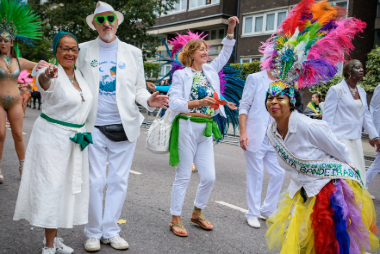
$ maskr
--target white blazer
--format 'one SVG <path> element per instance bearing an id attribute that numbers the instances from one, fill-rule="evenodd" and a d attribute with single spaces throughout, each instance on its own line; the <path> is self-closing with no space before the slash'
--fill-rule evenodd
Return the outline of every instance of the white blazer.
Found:
<path id="1" fill-rule="evenodd" d="M 377 85 L 374 91 L 373 96 L 370 103 L 370 109 L 373 123 L 376 129 L 378 134 L 380 133 L 380 85 Z"/>
<path id="2" fill-rule="evenodd" d="M 270 115 L 265 106 L 266 94 L 269 88 L 270 83 L 267 82 L 268 75 L 266 70 L 260 72 L 248 75 L 240 103 L 239 111 L 239 115 L 243 114 L 247 114 L 247 119 L 246 130 L 249 140 L 248 151 L 257 152 L 260 148 L 264 140 L 269 123 L 269 121 L 274 119 Z"/>
<path id="3" fill-rule="evenodd" d="M 117 62 L 116 87 L 116 99 L 123 126 L 129 141 L 133 142 L 140 136 L 140 127 L 144 119 L 143 115 L 140 113 L 135 101 L 151 111 L 155 109 L 148 106 L 147 101 L 151 95 L 146 89 L 146 83 L 144 73 L 143 59 L 141 50 L 133 46 L 123 42 L 118 39 Z M 92 131 L 94 127 L 97 113 L 99 89 L 99 44 L 98 39 L 80 44 L 80 52 L 76 63 L 90 87 L 94 99 L 90 113 L 86 122 L 87 130 Z M 123 68 L 123 64 L 127 65 Z"/>
<path id="4" fill-rule="evenodd" d="M 326 121 L 338 139 L 361 139 L 361 136 L 363 125 L 365 130 L 369 135 L 370 139 L 372 139 L 379 136 L 372 121 L 370 111 L 369 113 L 365 90 L 359 86 L 357 86 L 363 106 L 360 112 L 359 112 L 345 79 L 343 81 L 336 85 L 331 87 L 327 93 L 324 108 L 323 117 L 322 119 Z"/>
<path id="5" fill-rule="evenodd" d="M 171 112 L 169 117 L 169 121 L 173 121 L 176 115 L 180 113 L 189 113 L 188 102 L 190 98 L 191 89 L 193 84 L 193 75 L 190 67 L 183 68 L 185 69 L 175 71 L 173 75 L 172 83 L 171 87 L 168 92 L 169 98 L 169 108 Z M 210 64 L 202 64 L 203 72 L 207 79 L 218 94 L 220 99 L 220 81 L 218 73 L 220 72 L 231 56 L 235 44 L 235 40 L 230 40 L 225 38 L 222 42 L 223 46 L 224 45 L 218 57 L 213 60 Z M 222 116 L 226 117 L 224 107 L 220 107 L 219 109 Z"/>

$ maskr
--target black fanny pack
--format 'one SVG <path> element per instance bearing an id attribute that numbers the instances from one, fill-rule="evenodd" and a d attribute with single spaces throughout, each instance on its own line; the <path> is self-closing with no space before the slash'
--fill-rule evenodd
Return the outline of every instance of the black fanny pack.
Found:
<path id="1" fill-rule="evenodd" d="M 98 126 L 94 126 L 97 128 L 110 140 L 116 142 L 127 141 L 128 139 L 126 135 L 123 127 L 122 124 L 113 124 L 115 125 Z"/>

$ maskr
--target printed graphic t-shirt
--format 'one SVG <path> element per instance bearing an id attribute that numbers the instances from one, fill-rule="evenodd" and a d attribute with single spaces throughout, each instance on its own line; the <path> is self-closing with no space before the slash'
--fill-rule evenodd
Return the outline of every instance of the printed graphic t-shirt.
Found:
<path id="1" fill-rule="evenodd" d="M 117 60 L 117 55 L 118 39 L 110 43 L 106 43 L 99 39 L 99 43 L 99 93 L 97 115 L 95 123 L 95 126 L 102 126 L 116 124 L 121 124 L 121 119 L 116 100 L 116 82 Z"/>

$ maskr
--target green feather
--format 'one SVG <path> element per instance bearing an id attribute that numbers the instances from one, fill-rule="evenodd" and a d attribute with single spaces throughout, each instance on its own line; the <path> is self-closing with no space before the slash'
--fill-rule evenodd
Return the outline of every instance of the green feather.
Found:
<path id="1" fill-rule="evenodd" d="M 33 12 L 32 8 L 28 5 L 17 0 L 1 0 L 0 7 L 0 19 L 2 23 L 2 27 L 11 25 L 17 30 L 12 31 L 12 35 L 21 40 L 31 45 L 31 40 L 38 40 L 42 38 L 41 26 L 40 22 L 36 21 L 39 16 Z M 6 21 L 6 24 L 3 22 Z"/>

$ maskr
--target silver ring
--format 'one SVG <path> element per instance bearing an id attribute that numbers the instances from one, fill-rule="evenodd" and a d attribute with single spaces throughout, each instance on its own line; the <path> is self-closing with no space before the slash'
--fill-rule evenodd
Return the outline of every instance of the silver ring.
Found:
<path id="1" fill-rule="evenodd" d="M 52 74 L 51 73 L 51 68 L 49 67 L 48 71 L 48 75 Z"/>

